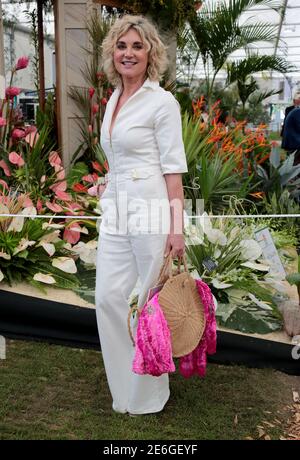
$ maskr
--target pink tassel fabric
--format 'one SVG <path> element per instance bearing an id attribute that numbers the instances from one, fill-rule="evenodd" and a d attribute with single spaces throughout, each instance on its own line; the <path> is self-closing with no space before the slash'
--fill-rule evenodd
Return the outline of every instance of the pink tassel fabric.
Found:
<path id="1" fill-rule="evenodd" d="M 207 358 L 207 354 L 211 355 L 216 352 L 217 335 L 216 330 L 216 323 L 213 299 L 210 289 L 205 283 L 200 280 L 196 280 L 197 288 L 204 307 L 206 319 L 206 325 L 204 333 L 196 349 L 187 355 L 180 358 L 179 365 L 179 371 L 186 379 L 194 375 L 199 375 L 200 377 L 204 377 L 206 373 Z"/>
<path id="2" fill-rule="evenodd" d="M 172 352 L 170 331 L 158 301 L 158 294 L 157 292 L 149 302 L 145 304 L 139 318 L 135 341 L 136 343 L 132 371 L 138 374 L 149 374 L 153 376 L 159 376 L 164 373 L 174 372 L 176 369 L 172 357 Z"/>

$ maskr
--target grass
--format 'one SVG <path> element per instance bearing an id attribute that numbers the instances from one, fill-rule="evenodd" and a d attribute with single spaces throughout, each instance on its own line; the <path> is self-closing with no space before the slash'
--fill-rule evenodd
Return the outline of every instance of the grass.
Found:
<path id="1" fill-rule="evenodd" d="M 154 439 L 169 440 L 234 439 L 257 438 L 259 429 L 264 428 L 270 439 L 278 439 L 283 433 L 284 420 L 288 415 L 285 411 L 286 406 L 292 403 L 292 390 L 299 390 L 299 377 L 288 376 L 271 369 L 257 370 L 238 366 L 208 365 L 206 379 L 193 378 L 186 380 L 178 373 L 170 375 L 171 397 L 163 412 L 155 415 L 148 415 L 132 418 L 127 415 L 117 414 L 111 410 L 111 399 L 106 380 L 101 354 L 97 351 L 76 349 L 43 343 L 6 340 L 6 360 L 0 360 L 0 439 L 53 439 L 149 440 Z"/>

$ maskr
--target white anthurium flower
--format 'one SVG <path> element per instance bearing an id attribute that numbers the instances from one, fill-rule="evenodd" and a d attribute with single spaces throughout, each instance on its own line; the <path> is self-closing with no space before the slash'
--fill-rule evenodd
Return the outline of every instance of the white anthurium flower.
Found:
<path id="1" fill-rule="evenodd" d="M 60 240 L 59 236 L 60 232 L 59 230 L 55 230 L 55 231 L 41 237 L 40 242 L 47 243 L 52 243 L 60 241 Z"/>
<path id="2" fill-rule="evenodd" d="M 77 232 L 80 233 L 87 234 L 89 233 L 87 228 L 85 227 L 72 227 L 69 229 L 73 232 Z"/>
<path id="3" fill-rule="evenodd" d="M 0 269 L 0 282 L 4 279 L 4 275 L 2 271 Z"/>
<path id="4" fill-rule="evenodd" d="M 211 231 L 213 227 L 212 226 L 211 221 L 207 213 L 205 212 L 204 212 L 199 220 L 201 226 L 203 230 L 206 234 Z"/>
<path id="5" fill-rule="evenodd" d="M 270 268 L 270 266 L 262 264 L 260 264 L 250 261 L 246 261 L 248 262 L 241 263 L 241 267 L 242 266 L 256 270 L 257 270 L 265 272 L 269 272 Z"/>
<path id="6" fill-rule="evenodd" d="M 44 249 L 48 254 L 51 258 L 53 256 L 56 250 L 55 245 L 51 243 L 48 243 L 42 240 L 39 244 L 38 246 L 42 246 Z"/>
<path id="7" fill-rule="evenodd" d="M 22 215 L 26 215 L 35 216 L 37 215 L 37 210 L 34 206 L 30 206 L 25 208 L 24 208 L 21 213 Z"/>
<path id="8" fill-rule="evenodd" d="M 250 293 L 247 293 L 248 296 L 253 302 L 254 303 L 261 308 L 265 310 L 272 310 L 272 307 L 271 307 L 266 303 L 258 299 L 257 298 L 257 297 Z"/>
<path id="9" fill-rule="evenodd" d="M 86 243 L 86 247 L 88 247 L 90 249 L 97 249 L 98 245 L 98 244 L 97 240 L 90 240 L 90 241 Z"/>
<path id="10" fill-rule="evenodd" d="M 72 250 L 72 246 L 71 243 L 66 242 L 63 247 L 68 250 Z"/>
<path id="11" fill-rule="evenodd" d="M 228 283 L 222 282 L 221 283 L 218 279 L 214 278 L 213 277 L 212 281 L 211 281 L 213 286 L 217 289 L 224 289 L 228 288 L 232 286 L 233 285 Z"/>
<path id="12" fill-rule="evenodd" d="M 41 273 L 36 273 L 33 278 L 36 282 L 37 281 L 47 284 L 55 284 L 56 282 L 53 276 Z"/>
<path id="13" fill-rule="evenodd" d="M 233 241 L 238 235 L 240 231 L 240 227 L 239 226 L 235 226 L 230 232 L 229 237 L 229 241 Z"/>
<path id="14" fill-rule="evenodd" d="M 251 260 L 253 261 L 259 258 L 262 254 L 262 250 L 260 246 L 255 240 L 251 239 L 245 239 L 240 242 L 241 254 L 241 258 L 246 261 L 250 261 Z"/>
<path id="15" fill-rule="evenodd" d="M 25 217 L 14 217 L 11 222 L 7 230 L 9 232 L 11 231 L 20 232 L 22 231 L 24 224 Z"/>
<path id="16" fill-rule="evenodd" d="M 65 227 L 66 226 L 62 224 L 58 224 L 45 222 L 44 224 L 43 222 L 42 229 L 46 230 L 44 229 L 52 228 L 57 229 L 61 229 Z"/>
<path id="17" fill-rule="evenodd" d="M 6 260 L 10 260 L 11 259 L 11 255 L 7 253 L 0 251 L 0 257 L 1 257 Z"/>
<path id="18" fill-rule="evenodd" d="M 28 247 L 32 246 L 37 242 L 35 241 L 31 241 L 24 238 L 22 238 L 18 245 L 15 249 L 13 253 L 13 255 L 15 255 L 20 252 L 24 251 Z"/>
<path id="19" fill-rule="evenodd" d="M 97 254 L 97 250 L 95 246 L 95 244 L 91 244 L 88 246 L 89 243 L 93 243 L 93 240 L 85 244 L 84 242 L 79 242 L 77 245 L 73 246 L 73 251 L 74 251 L 78 254 L 80 258 L 84 263 L 96 265 Z"/>
<path id="20" fill-rule="evenodd" d="M 221 254 L 221 251 L 217 246 L 214 252 L 214 258 L 217 259 L 219 258 Z"/>
<path id="21" fill-rule="evenodd" d="M 52 266 L 53 266 L 58 269 L 67 273 L 73 274 L 77 272 L 77 268 L 75 263 L 73 259 L 68 257 L 59 257 L 52 260 Z"/>
<path id="22" fill-rule="evenodd" d="M 222 246 L 225 246 L 227 243 L 227 238 L 225 234 L 220 230 L 216 229 L 212 229 L 208 231 L 205 232 L 210 243 L 211 242 L 213 244 L 218 244 Z"/>

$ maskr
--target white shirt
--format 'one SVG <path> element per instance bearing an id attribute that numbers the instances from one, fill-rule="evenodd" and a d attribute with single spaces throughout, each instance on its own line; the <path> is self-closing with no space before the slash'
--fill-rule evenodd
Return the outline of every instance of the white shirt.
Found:
<path id="1" fill-rule="evenodd" d="M 101 145 L 106 155 L 111 172 L 119 172 L 138 167 L 160 166 L 162 174 L 171 173 L 183 173 L 188 172 L 182 136 L 182 128 L 179 104 L 172 94 L 160 87 L 158 82 L 151 81 L 147 79 L 144 83 L 125 103 L 121 108 L 115 120 L 110 139 L 109 131 L 113 114 L 120 95 L 120 87 L 116 88 L 108 102 L 101 130 Z"/>
<path id="2" fill-rule="evenodd" d="M 173 173 L 183 173 L 188 171 L 182 136 L 182 130 L 180 110 L 179 104 L 171 93 L 160 87 L 158 82 L 154 82 L 147 79 L 142 86 L 127 100 L 118 113 L 110 136 L 109 131 L 113 114 L 120 95 L 121 88 L 117 87 L 113 93 L 107 105 L 101 129 L 101 145 L 106 155 L 109 165 L 108 184 L 100 200 L 101 207 L 103 212 L 100 232 L 113 233 L 160 232 L 163 227 L 168 232 L 170 211 L 169 206 L 168 193 L 164 174 Z M 162 218 L 158 211 L 160 206 L 162 210 Z"/>

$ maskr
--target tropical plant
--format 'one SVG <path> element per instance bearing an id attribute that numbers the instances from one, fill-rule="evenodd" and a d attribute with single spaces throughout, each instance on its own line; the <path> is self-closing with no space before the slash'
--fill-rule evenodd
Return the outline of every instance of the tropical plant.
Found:
<path id="1" fill-rule="evenodd" d="M 18 217 L 0 217 L 0 281 L 6 281 L 11 284 L 17 281 L 26 281 L 35 286 L 41 288 L 46 284 L 64 288 L 72 289 L 78 286 L 78 280 L 75 274 L 77 270 L 73 254 L 67 249 L 64 241 L 59 237 L 60 231 L 55 224 L 35 218 L 37 210 L 26 201 L 26 196 L 20 196 L 16 193 L 7 192 L 5 186 L 1 183 L 3 189 L 0 196 L 0 213 L 6 215 L 19 213 Z M 24 218 L 30 214 L 33 218 Z"/>
<path id="2" fill-rule="evenodd" d="M 194 37 L 193 42 L 196 41 L 198 49 L 197 53 L 201 54 L 205 75 L 206 87 L 207 89 L 206 94 L 209 106 L 211 105 L 212 94 L 216 76 L 229 60 L 232 53 L 240 49 L 249 49 L 254 43 L 264 41 L 273 42 L 277 39 L 278 33 L 277 27 L 271 24 L 261 22 L 240 24 L 241 15 L 255 5 L 263 5 L 274 9 L 279 12 L 281 7 L 281 3 L 270 0 L 231 0 L 229 3 L 223 0 L 218 2 L 210 1 L 205 2 L 200 10 L 189 19 L 190 26 Z M 254 72 L 250 65 L 255 58 L 250 57 L 250 60 L 245 60 L 242 65 L 248 72 L 247 77 Z M 264 63 L 267 58 L 261 57 Z M 232 74 L 231 83 L 233 83 L 233 72 Z M 275 65 L 280 65 L 277 61 Z M 257 60 L 255 63 L 257 68 Z M 269 61 L 269 65 L 273 64 Z"/>
<path id="3" fill-rule="evenodd" d="M 252 237 L 251 228 L 246 225 L 237 224 L 230 219 L 223 218 L 215 220 L 212 224 L 208 215 L 204 214 L 195 226 L 190 223 L 185 225 L 186 251 L 190 263 L 197 273 L 210 287 L 218 301 L 217 318 L 220 324 L 246 332 L 259 332 L 263 333 L 282 328 L 281 316 L 269 290 L 262 284 L 266 282 L 265 278 L 269 271 L 269 266 L 264 263 L 260 246 Z"/>
<path id="4" fill-rule="evenodd" d="M 87 48 L 83 47 L 88 58 L 84 65 L 80 70 L 82 76 L 87 85 L 87 88 L 71 87 L 69 91 L 69 95 L 76 105 L 82 116 L 77 120 L 81 135 L 82 141 L 73 156 L 73 161 L 80 158 L 81 153 L 86 162 L 96 161 L 96 155 L 95 151 L 100 139 L 100 135 L 101 125 L 106 105 L 112 93 L 112 89 L 105 75 L 102 70 L 102 42 L 112 24 L 112 20 L 98 16 L 100 15 L 96 11 L 87 22 L 87 28 L 89 43 Z"/>

